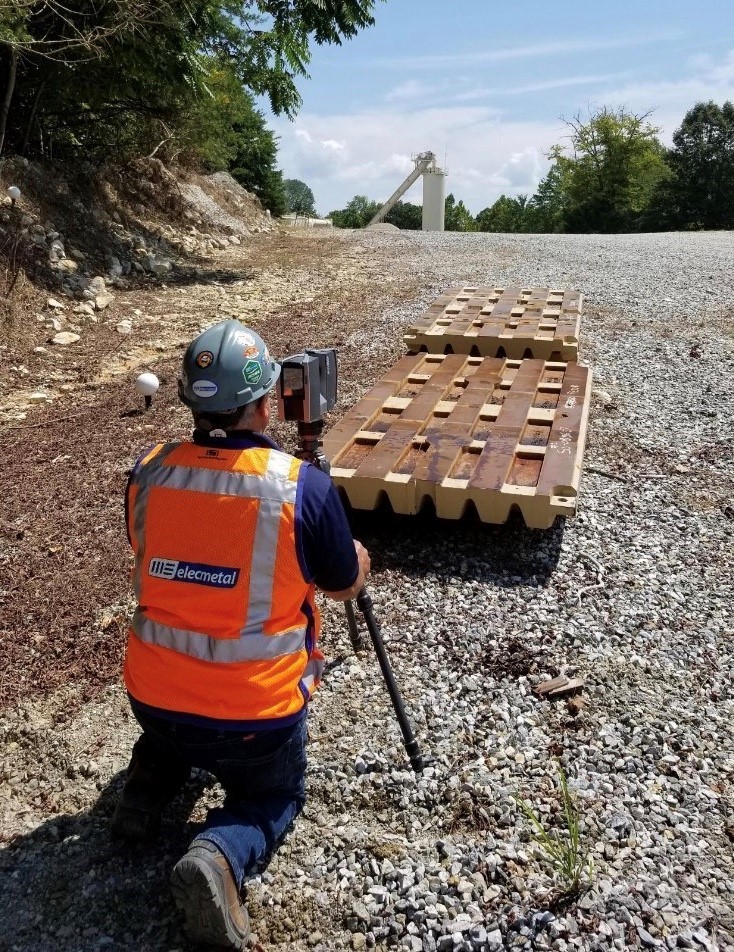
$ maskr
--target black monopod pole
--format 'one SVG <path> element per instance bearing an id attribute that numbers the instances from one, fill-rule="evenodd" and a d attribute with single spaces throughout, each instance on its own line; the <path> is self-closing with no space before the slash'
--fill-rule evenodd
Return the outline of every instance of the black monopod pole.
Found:
<path id="1" fill-rule="evenodd" d="M 388 689 L 393 707 L 402 732 L 404 746 L 414 772 L 421 772 L 424 767 L 423 759 L 403 704 L 402 698 L 389 661 L 381 635 L 381 630 L 372 610 L 372 600 L 364 586 L 357 596 L 356 601 L 358 607 L 363 614 L 382 673 Z"/>
<path id="2" fill-rule="evenodd" d="M 346 612 L 349 631 L 349 635 L 353 650 L 357 653 L 366 647 L 362 634 L 357 623 L 353 602 L 351 600 L 344 602 Z"/>

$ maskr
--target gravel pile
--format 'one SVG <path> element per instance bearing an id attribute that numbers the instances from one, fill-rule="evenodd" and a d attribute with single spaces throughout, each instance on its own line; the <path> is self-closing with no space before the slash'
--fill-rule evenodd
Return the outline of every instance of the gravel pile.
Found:
<path id="1" fill-rule="evenodd" d="M 231 202 L 238 206 L 236 214 L 232 214 L 206 192 L 198 183 L 180 183 L 182 194 L 189 207 L 197 212 L 211 227 L 228 229 L 233 234 L 246 236 L 253 232 L 270 231 L 272 227 L 268 219 L 258 206 L 254 206 L 254 198 L 226 173 L 218 173 L 203 181 L 212 183 L 229 194 Z"/>
<path id="2" fill-rule="evenodd" d="M 734 469 L 734 235 L 729 233 L 635 236 L 506 236 L 372 232 L 342 235 L 384 259 L 392 282 L 416 283 L 419 292 L 411 302 L 370 313 L 340 351 L 342 403 L 352 403 L 402 351 L 402 331 L 447 286 L 467 282 L 578 288 L 586 297 L 579 354 L 594 370 L 594 396 L 578 516 L 547 532 L 394 518 L 362 518 L 357 532 L 374 555 L 370 592 L 417 737 L 432 766 L 416 776 L 407 765 L 396 720 L 372 650 L 353 654 L 342 607 L 325 604 L 325 642 L 332 666 L 310 716 L 309 804 L 279 852 L 247 886 L 255 941 L 265 950 L 397 949 L 454 952 L 512 949 L 598 950 L 636 948 L 734 950 L 734 694 L 732 690 Z M 107 827 L 136 731 L 119 688 L 65 718 L 63 696 L 10 713 L 1 721 L 0 830 L 11 842 L 0 855 L 1 950 L 183 950 L 168 890 L 168 872 L 206 808 L 222 795 L 206 775 L 196 775 L 167 817 L 161 842 L 146 850 L 125 850 L 109 842 Z M 564 835 L 559 764 L 577 800 L 581 839 L 594 865 L 583 870 L 579 895 L 568 895 L 568 880 L 553 869 L 519 801 L 529 804 L 546 829 Z M 532 684 L 560 673 L 585 678 L 581 704 L 537 699 Z"/>

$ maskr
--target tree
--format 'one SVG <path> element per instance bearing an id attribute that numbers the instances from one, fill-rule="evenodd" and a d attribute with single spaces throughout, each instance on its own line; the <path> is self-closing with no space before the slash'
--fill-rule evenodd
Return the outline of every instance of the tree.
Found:
<path id="1" fill-rule="evenodd" d="M 306 76 L 310 44 L 339 44 L 373 23 L 374 0 L 109 0 L 81 0 L 73 5 L 60 0 L 0 0 L 0 63 L 6 91 L 0 102 L 0 138 L 5 115 L 12 150 L 25 153 L 32 135 L 38 152 L 50 154 L 49 140 L 56 144 L 56 151 L 85 150 L 90 138 L 98 153 L 107 133 L 113 137 L 108 152 L 118 155 L 120 148 L 140 148 L 141 142 L 151 146 L 171 134 L 181 110 L 194 97 L 207 97 L 207 67 L 212 63 L 226 64 L 245 88 L 255 94 L 267 95 L 274 112 L 293 116 L 301 103 L 295 79 Z"/>
<path id="2" fill-rule="evenodd" d="M 339 45 L 345 40 L 356 36 L 360 30 L 374 24 L 373 10 L 376 0 L 222 0 L 206 0 L 205 6 L 217 8 L 211 22 L 218 27 L 212 32 L 218 49 L 231 57 L 245 86 L 256 94 L 267 95 L 274 113 L 294 116 L 302 101 L 295 84 L 295 77 L 308 77 L 307 66 L 310 61 L 309 43 Z"/>
<path id="3" fill-rule="evenodd" d="M 454 196 L 451 192 L 445 199 L 445 229 L 448 231 L 461 231 L 463 232 L 475 230 L 475 220 L 464 204 L 462 200 L 456 201 Z"/>
<path id="4" fill-rule="evenodd" d="M 422 230 L 422 207 L 408 202 L 398 201 L 388 213 L 385 217 L 386 222 L 392 224 L 401 229 L 408 230 Z"/>
<path id="5" fill-rule="evenodd" d="M 316 216 L 314 195 L 311 189 L 303 182 L 297 179 L 285 179 L 284 184 L 285 199 L 287 210 L 295 213 L 314 217 Z"/>
<path id="6" fill-rule="evenodd" d="M 245 91 L 228 65 L 214 62 L 207 66 L 207 83 L 209 94 L 205 99 L 193 99 L 190 110 L 182 112 L 180 123 L 176 127 L 172 148 L 164 143 L 163 152 L 170 158 L 174 156 L 183 164 L 201 169 L 206 172 L 227 171 L 245 188 L 254 193 L 265 207 L 277 216 L 285 212 L 285 197 L 281 172 L 277 168 L 277 148 L 275 135 L 266 126 L 262 113 L 256 109 L 251 95 Z"/>
<path id="7" fill-rule="evenodd" d="M 328 216 L 336 227 L 345 228 L 362 228 L 366 226 L 380 209 L 384 203 L 371 200 L 365 196 L 359 195 L 353 198 L 344 209 L 330 212 Z M 386 215 L 384 221 L 399 228 L 409 230 L 420 230 L 422 226 L 422 207 L 409 203 L 398 201 Z"/>
<path id="8" fill-rule="evenodd" d="M 687 112 L 680 127 L 673 135 L 673 149 L 668 152 L 667 159 L 673 175 L 661 190 L 661 214 L 664 222 L 674 227 L 694 227 L 710 229 L 734 229 L 734 105 L 727 100 L 721 107 L 711 101 L 698 103 Z"/>
<path id="9" fill-rule="evenodd" d="M 528 201 L 527 195 L 521 195 L 515 198 L 508 197 L 503 194 L 492 206 L 482 210 L 476 217 L 476 229 L 483 232 L 521 232 L 525 230 L 525 220 Z"/>
<path id="10" fill-rule="evenodd" d="M 161 12 L 168 14 L 168 3 L 145 0 L 112 0 L 99 6 L 83 1 L 70 7 L 62 0 L 0 0 L 0 72 L 4 73 L 5 89 L 0 109 L 0 153 L 4 146 L 8 121 L 17 83 L 28 75 L 34 75 L 37 80 L 34 93 L 29 99 L 31 108 L 23 141 L 27 141 L 30 125 L 35 117 L 41 94 L 48 81 L 49 66 L 68 66 L 100 59 L 116 40 L 137 33 L 144 34 L 159 22 Z"/>
<path id="11" fill-rule="evenodd" d="M 328 216 L 336 227 L 345 228 L 364 228 L 381 207 L 381 203 L 373 201 L 362 195 L 356 195 L 348 204 L 345 209 L 331 212 Z"/>
<path id="12" fill-rule="evenodd" d="M 528 232 L 543 233 L 554 233 L 563 231 L 568 201 L 569 189 L 568 180 L 569 176 L 567 167 L 554 163 L 546 175 L 539 183 L 536 192 L 529 201 L 524 213 L 524 230 Z"/>
<path id="13" fill-rule="evenodd" d="M 615 232 L 633 230 L 640 226 L 644 213 L 658 184 L 669 174 L 662 146 L 656 137 L 658 130 L 647 122 L 647 115 L 638 116 L 621 109 L 614 110 L 604 106 L 583 122 L 578 116 L 566 123 L 570 130 L 571 154 L 567 154 L 567 147 L 555 145 L 548 154 L 555 166 L 554 181 L 561 191 L 557 197 L 563 208 L 563 229 L 567 231 Z"/>

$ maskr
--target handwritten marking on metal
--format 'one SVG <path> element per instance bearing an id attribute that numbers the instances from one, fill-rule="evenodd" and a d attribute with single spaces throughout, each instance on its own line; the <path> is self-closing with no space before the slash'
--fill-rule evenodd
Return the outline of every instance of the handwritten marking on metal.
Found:
<path id="1" fill-rule="evenodd" d="M 574 431 L 561 426 L 559 429 L 560 435 L 558 441 L 550 443 L 549 448 L 555 451 L 560 455 L 570 455 L 572 452 L 572 445 L 574 441 Z M 565 409 L 571 409 L 575 407 L 577 403 L 577 397 L 580 392 L 579 385 L 573 385 L 569 387 L 569 393 L 564 404 Z"/>

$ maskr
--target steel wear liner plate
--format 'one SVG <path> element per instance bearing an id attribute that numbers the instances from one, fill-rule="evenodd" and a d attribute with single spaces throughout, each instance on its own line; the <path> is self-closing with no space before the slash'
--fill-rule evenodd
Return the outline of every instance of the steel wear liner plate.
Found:
<path id="1" fill-rule="evenodd" d="M 591 370 L 576 363 L 420 353 L 403 357 L 324 437 L 324 452 L 331 462 L 331 477 L 354 508 L 372 510 L 386 497 L 396 513 L 415 514 L 430 499 L 439 517 L 458 520 L 472 504 L 483 522 L 504 523 L 514 507 L 520 510 L 528 527 L 549 529 L 557 515 L 575 514 L 590 400 Z"/>
<path id="2" fill-rule="evenodd" d="M 582 295 L 576 291 L 542 288 L 502 287 L 468 285 L 447 289 L 404 334 L 404 343 L 411 352 L 448 353 L 469 354 L 475 356 L 505 356 L 512 359 L 539 358 L 569 362 L 577 360 Z"/>

